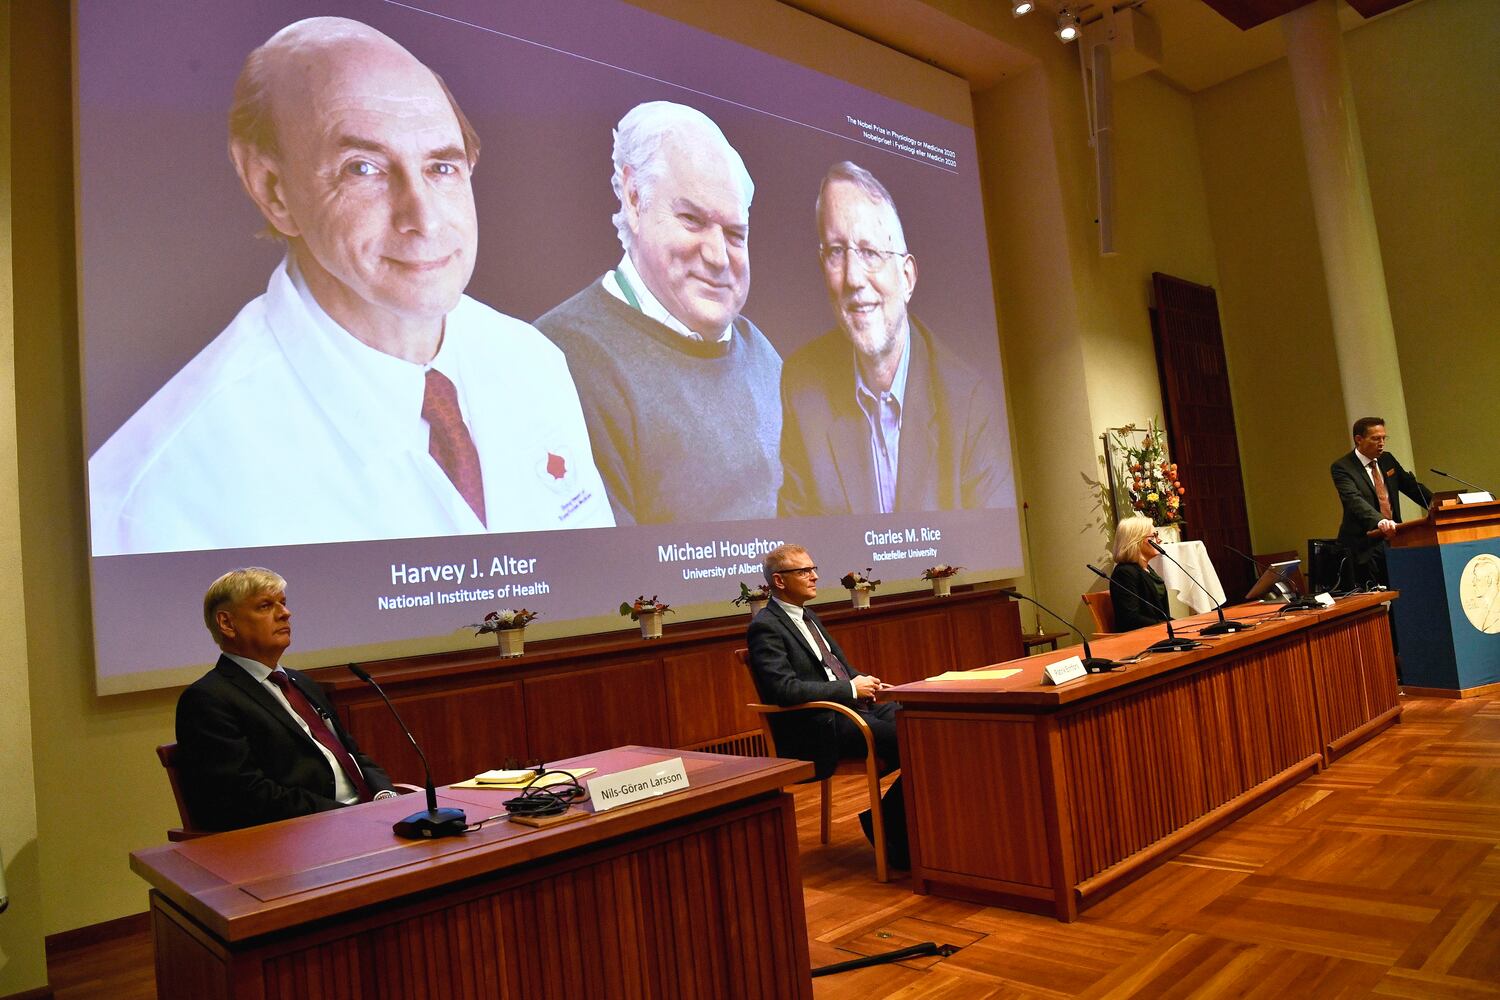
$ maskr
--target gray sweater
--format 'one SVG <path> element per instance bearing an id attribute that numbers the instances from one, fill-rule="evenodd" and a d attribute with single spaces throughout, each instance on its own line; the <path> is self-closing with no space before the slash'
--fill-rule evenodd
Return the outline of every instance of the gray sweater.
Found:
<path id="1" fill-rule="evenodd" d="M 581 401 L 597 466 L 603 478 L 618 523 L 704 522 L 775 517 L 781 474 L 779 448 L 782 420 L 779 393 L 781 358 L 765 336 L 743 315 L 734 321 L 728 343 L 704 343 L 686 339 L 606 292 L 600 279 L 543 315 L 535 325 L 564 352 Z"/>

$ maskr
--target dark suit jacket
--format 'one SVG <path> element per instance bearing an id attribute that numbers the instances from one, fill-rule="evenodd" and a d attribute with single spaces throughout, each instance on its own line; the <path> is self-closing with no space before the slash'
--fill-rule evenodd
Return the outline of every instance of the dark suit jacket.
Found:
<path id="1" fill-rule="evenodd" d="M 222 655 L 212 670 L 181 693 L 176 714 L 179 772 L 183 793 L 194 821 L 207 829 L 224 831 L 337 808 L 333 773 L 318 746 L 281 704 L 240 666 Z M 361 769 L 372 792 L 392 788 L 391 780 L 358 746 L 342 726 L 320 686 L 299 671 L 285 671 L 314 704 L 322 708 L 334 730 Z"/>
<path id="2" fill-rule="evenodd" d="M 857 710 L 860 706 L 847 681 L 829 681 L 818 653 L 812 649 L 784 610 L 773 600 L 755 616 L 748 629 L 749 660 L 759 696 L 766 703 L 783 706 L 818 700 L 835 702 Z M 771 721 L 779 755 L 812 761 L 819 778 L 832 774 L 838 762 L 838 740 L 834 730 L 834 713 L 825 709 L 777 715 Z M 810 609 L 803 609 L 808 623 L 824 636 L 832 650 L 857 677 L 860 673 L 848 660 L 844 652 Z"/>
<path id="3" fill-rule="evenodd" d="M 1166 621 L 1170 610 L 1165 586 L 1161 578 L 1148 568 L 1143 568 L 1133 563 L 1116 564 L 1110 576 L 1110 592 L 1116 630 L 1123 632 Z M 1151 606 L 1146 600 L 1158 606 L 1161 610 Z"/>
<path id="4" fill-rule="evenodd" d="M 1013 506 L 1007 430 L 994 389 L 913 318 L 906 390 L 903 401 L 895 499 L 897 512 Z M 856 399 L 853 350 L 846 335 L 837 328 L 810 342 L 785 361 L 782 374 L 783 420 L 781 446 L 784 477 L 777 508 L 782 516 L 879 513 L 868 422 Z"/>
<path id="5" fill-rule="evenodd" d="M 1384 538 L 1369 538 L 1366 533 L 1378 526 L 1381 516 L 1375 490 L 1363 466 L 1351 450 L 1332 463 L 1330 473 L 1342 505 L 1343 515 L 1337 537 L 1350 551 L 1352 561 L 1358 566 L 1367 562 L 1372 552 L 1380 547 Z M 1380 456 L 1377 466 L 1384 478 L 1392 510 L 1392 521 L 1402 522 L 1399 495 L 1402 491 L 1423 507 L 1431 495 L 1388 451 Z"/>

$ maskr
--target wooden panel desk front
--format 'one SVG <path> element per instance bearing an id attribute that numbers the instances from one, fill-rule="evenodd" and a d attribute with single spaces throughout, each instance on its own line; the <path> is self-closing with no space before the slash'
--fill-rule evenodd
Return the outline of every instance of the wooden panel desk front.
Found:
<path id="1" fill-rule="evenodd" d="M 1080 651 L 1075 647 L 998 665 L 1022 671 L 1005 680 L 909 683 L 880 694 L 903 704 L 898 721 L 916 890 L 1052 914 L 1073 921 L 1079 911 L 1342 754 L 1351 746 L 1400 718 L 1386 603 L 1395 593 L 1348 597 L 1324 611 L 1279 615 L 1259 605 L 1237 609 L 1236 618 L 1256 621 L 1254 630 L 1209 640 L 1209 648 L 1150 657 L 1116 672 L 1091 676 L 1056 688 L 1040 683 L 1045 665 Z M 1160 626 L 1093 642 L 1095 655 L 1124 659 L 1166 635 Z M 1181 633 L 1214 619 L 1201 616 L 1177 624 Z"/>
<path id="2" fill-rule="evenodd" d="M 811 776 L 811 764 L 627 746 L 562 762 L 609 773 L 682 755 L 691 789 L 538 831 L 500 819 L 460 838 L 402 842 L 391 833 L 391 823 L 422 806 L 419 796 L 406 796 L 132 853 L 131 868 L 151 884 L 151 911 L 159 996 L 163 999 L 369 998 L 651 996 L 811 998 L 810 967 L 792 801 L 782 788 Z M 511 791 L 444 789 L 439 804 L 465 808 L 471 823 L 496 815 Z"/>

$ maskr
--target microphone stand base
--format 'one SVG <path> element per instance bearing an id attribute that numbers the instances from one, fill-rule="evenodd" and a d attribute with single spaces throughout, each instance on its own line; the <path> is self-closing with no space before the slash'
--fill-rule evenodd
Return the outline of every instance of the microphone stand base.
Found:
<path id="1" fill-rule="evenodd" d="M 1291 611 L 1298 610 L 1322 610 L 1324 606 L 1315 597 L 1309 596 L 1302 596 L 1289 601 L 1285 605 L 1285 610 Z"/>
<path id="2" fill-rule="evenodd" d="M 1089 674 L 1114 671 L 1122 665 L 1118 662 L 1110 659 L 1097 657 L 1089 657 L 1082 660 L 1085 669 Z"/>
<path id="3" fill-rule="evenodd" d="M 1199 644 L 1195 640 L 1185 637 L 1173 636 L 1157 642 L 1148 647 L 1147 652 L 1174 652 L 1191 650 L 1197 648 Z"/>
<path id="4" fill-rule="evenodd" d="M 1200 630 L 1199 634 L 1207 636 L 1229 634 L 1248 630 L 1254 627 L 1252 625 L 1233 620 L 1226 620 L 1215 623 Z"/>
<path id="5" fill-rule="evenodd" d="M 463 809 L 439 808 L 434 810 L 424 810 L 409 816 L 393 825 L 393 831 L 397 836 L 408 839 L 430 839 L 464 834 L 468 823 Z"/>

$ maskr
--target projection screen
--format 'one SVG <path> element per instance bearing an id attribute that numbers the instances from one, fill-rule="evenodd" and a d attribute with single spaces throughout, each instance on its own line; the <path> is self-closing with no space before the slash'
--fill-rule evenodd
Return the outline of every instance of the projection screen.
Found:
<path id="1" fill-rule="evenodd" d="M 496 608 L 533 608 L 553 633 L 630 626 L 612 610 L 636 594 L 659 595 L 693 617 L 727 614 L 741 581 L 758 582 L 762 555 L 783 540 L 809 545 L 831 595 L 842 572 L 867 569 L 897 590 L 937 563 L 963 564 L 970 580 L 1016 575 L 1023 560 L 973 129 L 827 75 L 626 4 L 473 0 L 129 4 L 80 0 L 77 7 L 78 254 L 95 643 L 101 694 L 181 683 L 216 655 L 200 619 L 203 589 L 228 568 L 263 564 L 286 576 L 296 616 L 293 664 L 475 644 L 459 627 Z M 283 29 L 316 13 L 358 23 L 302 26 L 267 61 L 231 143 L 230 110 L 247 56 Z M 631 119 L 635 165 L 616 169 L 613 133 Z M 834 181 L 821 217 L 814 210 L 825 175 L 843 162 L 859 169 Z M 370 29 L 406 51 L 405 64 Z"/>

